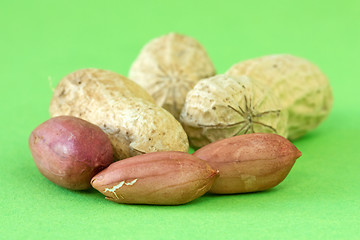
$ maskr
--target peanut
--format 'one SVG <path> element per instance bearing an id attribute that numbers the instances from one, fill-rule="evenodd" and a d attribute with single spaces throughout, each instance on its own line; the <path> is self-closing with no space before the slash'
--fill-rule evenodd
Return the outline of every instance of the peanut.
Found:
<path id="1" fill-rule="evenodd" d="M 59 116 L 50 119 L 41 124 L 33 130 L 29 138 L 29 147 L 35 163 L 41 174 L 54 183 L 63 187 L 74 190 L 82 190 L 91 188 L 90 181 L 96 174 L 108 166 L 113 162 L 113 151 L 111 143 L 106 134 L 97 126 L 82 119 L 70 116 Z"/>
<path id="2" fill-rule="evenodd" d="M 242 135 L 218 141 L 210 144 L 194 152 L 193 155 L 208 162 L 211 167 L 218 169 L 220 173 L 219 177 L 215 181 L 209 192 L 220 194 L 226 194 L 252 192 L 261 191 L 274 187 L 283 181 L 288 174 L 294 164 L 296 159 L 302 155 L 300 151 L 289 141 L 283 137 L 275 134 L 261 133 Z"/>
<path id="3" fill-rule="evenodd" d="M 184 204 L 193 200 L 205 194 L 210 188 L 218 174 L 218 171 L 212 169 L 206 162 L 195 157 L 190 154 L 182 152 L 169 151 L 167 152 L 157 152 L 140 155 L 119 161 L 112 164 L 106 169 L 94 176 L 91 182 L 93 187 L 106 196 L 106 199 L 119 203 L 136 204 L 175 205 Z"/>

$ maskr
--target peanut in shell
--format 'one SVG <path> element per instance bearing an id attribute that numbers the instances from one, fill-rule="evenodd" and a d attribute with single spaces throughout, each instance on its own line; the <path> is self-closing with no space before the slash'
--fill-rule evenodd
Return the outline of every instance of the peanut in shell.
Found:
<path id="1" fill-rule="evenodd" d="M 81 118 L 99 126 L 108 136 L 114 149 L 115 158 L 119 160 L 144 153 L 162 151 L 188 151 L 188 140 L 185 132 L 179 122 L 168 112 L 155 104 L 151 96 L 147 94 L 145 90 L 130 80 L 116 73 L 98 69 L 83 69 L 70 74 L 63 78 L 58 85 L 54 93 L 50 106 L 50 116 L 69 115 Z"/>
<path id="2" fill-rule="evenodd" d="M 269 89 L 263 88 L 260 84 L 246 76 L 236 77 L 231 77 L 227 75 L 217 75 L 200 81 L 199 81 L 192 90 L 188 93 L 185 104 L 180 116 L 180 120 L 189 138 L 190 143 L 193 147 L 198 148 L 219 140 L 239 135 L 259 132 L 270 133 L 274 133 L 287 137 L 287 112 L 282 110 L 282 106 Z"/>
<path id="3" fill-rule="evenodd" d="M 215 75 L 215 69 L 208 55 L 202 45 L 196 40 L 190 37 L 181 34 L 171 33 L 152 40 L 144 46 L 139 55 L 132 65 L 129 74 L 129 78 L 136 82 L 149 92 L 155 100 L 157 104 L 170 112 L 177 120 L 185 101 L 186 95 L 200 79 L 206 78 Z"/>
<path id="4" fill-rule="evenodd" d="M 331 86 L 325 74 L 314 64 L 305 59 L 287 54 L 279 54 L 277 55 L 270 55 L 241 62 L 234 65 L 227 71 L 227 74 L 234 76 L 246 75 L 257 81 L 264 86 L 270 89 L 279 100 L 283 106 L 284 110 L 288 112 L 288 138 L 294 140 L 304 135 L 308 132 L 316 128 L 320 123 L 324 121 L 331 111 L 333 99 Z"/>

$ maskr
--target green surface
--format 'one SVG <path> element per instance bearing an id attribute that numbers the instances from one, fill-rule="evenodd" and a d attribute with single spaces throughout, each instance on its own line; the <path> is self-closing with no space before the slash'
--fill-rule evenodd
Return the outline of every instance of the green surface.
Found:
<path id="1" fill-rule="evenodd" d="M 175 1 L 77 1 L 5 1 L 0 4 L 0 107 L 1 111 L 0 158 L 1 179 L 0 184 L 0 229 L 1 239 L 359 239 L 360 211 L 360 159 L 359 155 L 360 115 L 359 105 L 360 1 L 196 1 L 191 0 Z M 223 73 L 233 64 L 241 60 L 274 53 L 289 53 L 306 58 L 316 63 L 328 76 L 334 91 L 334 106 L 331 115 L 319 128 L 294 143 L 303 153 L 285 181 L 272 190 L 254 194 L 223 196 L 207 195 L 187 205 L 172 207 L 121 205 L 105 201 L 97 191 L 75 192 L 63 189 L 46 180 L 35 167 L 27 143 L 28 136 L 34 127 L 48 119 L 48 106 L 52 94 L 48 79 L 55 86 L 64 75 L 81 68 L 92 67 L 108 69 L 127 75 L 130 66 L 143 45 L 152 38 L 172 31 L 187 34 L 197 39 L 205 46 L 219 73 Z"/>

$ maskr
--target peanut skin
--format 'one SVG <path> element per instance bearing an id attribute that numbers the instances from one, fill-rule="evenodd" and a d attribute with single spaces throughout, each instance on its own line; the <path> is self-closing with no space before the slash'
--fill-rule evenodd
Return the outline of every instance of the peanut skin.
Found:
<path id="1" fill-rule="evenodd" d="M 296 159 L 302 155 L 300 151 L 289 141 L 280 135 L 263 133 L 250 134 L 242 135 L 218 141 L 205 146 L 193 153 L 193 155 L 208 162 L 211 167 L 219 170 L 220 175 L 215 181 L 209 192 L 220 194 L 227 194 L 253 192 L 265 190 L 274 187 L 283 181 L 288 174 L 294 164 Z"/>
<path id="2" fill-rule="evenodd" d="M 175 205 L 184 204 L 193 200 L 205 194 L 210 188 L 218 174 L 218 171 L 212 169 L 206 162 L 195 157 L 190 154 L 182 152 L 168 151 L 170 152 L 157 152 L 140 155 L 119 161 L 112 164 L 106 169 L 94 176 L 91 182 L 93 187 L 106 196 L 106 199 L 119 203 L 136 204 Z"/>
<path id="3" fill-rule="evenodd" d="M 82 190 L 91 188 L 90 181 L 93 176 L 108 166 L 113 162 L 113 151 L 111 143 L 106 134 L 97 126 L 79 118 L 68 116 L 59 116 L 46 121 L 33 130 L 29 138 L 29 146 L 35 163 L 40 172 L 47 178 L 54 183 L 63 187 L 74 190 Z"/>

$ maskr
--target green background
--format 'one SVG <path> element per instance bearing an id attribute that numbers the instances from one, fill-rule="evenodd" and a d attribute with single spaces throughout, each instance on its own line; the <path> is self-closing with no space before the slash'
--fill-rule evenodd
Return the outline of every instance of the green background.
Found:
<path id="1" fill-rule="evenodd" d="M 192 0 L 172 1 L 82 1 L 2 1 L 0 7 L 0 108 L 1 112 L 0 155 L 0 231 L 1 239 L 359 239 L 360 211 L 360 174 L 359 139 L 360 131 L 359 88 L 360 64 L 360 1 L 283 1 L 196 1 Z M 329 77 L 334 93 L 333 111 L 325 122 L 314 131 L 294 143 L 303 153 L 285 181 L 272 190 L 251 194 L 224 196 L 206 195 L 189 204 L 176 207 L 123 205 L 105 201 L 100 193 L 95 191 L 79 192 L 63 189 L 46 180 L 35 167 L 27 143 L 30 132 L 39 124 L 49 118 L 48 107 L 52 93 L 49 81 L 54 87 L 63 76 L 77 69 L 90 67 L 103 68 L 127 75 L 131 64 L 144 44 L 153 38 L 173 31 L 189 35 L 201 42 L 207 50 L 219 73 L 226 71 L 230 66 L 238 61 L 274 53 L 288 53 L 306 58 L 317 64 Z"/>

